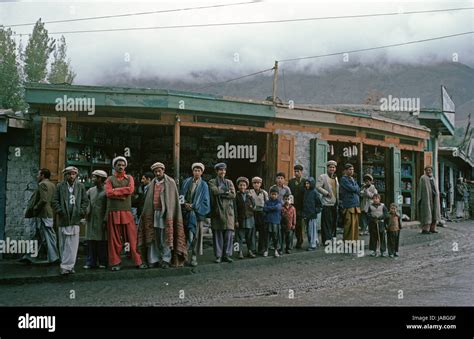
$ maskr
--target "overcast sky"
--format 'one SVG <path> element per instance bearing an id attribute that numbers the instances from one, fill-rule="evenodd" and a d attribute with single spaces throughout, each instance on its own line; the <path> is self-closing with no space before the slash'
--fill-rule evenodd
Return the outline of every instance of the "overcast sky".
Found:
<path id="1" fill-rule="evenodd" d="M 470 31 L 474 31 L 474 10 L 449 12 L 331 20 L 255 25 L 97 33 L 65 34 L 72 65 L 77 74 L 76 84 L 93 84 L 106 74 L 129 72 L 134 76 L 155 75 L 165 78 L 187 79 L 190 73 L 211 72 L 223 78 L 241 75 L 272 67 L 275 60 L 323 54 L 416 40 Z M 474 7 L 474 1 L 410 1 L 270 1 L 227 7 L 77 22 L 45 24 L 50 33 L 62 31 L 115 28 L 160 26 L 270 20 L 395 12 L 464 7 Z M 0 2 L 0 24 L 4 25 L 34 22 L 40 17 L 45 21 L 201 6 L 243 2 L 247 0 L 227 0 L 185 1 L 169 1 L 129 2 L 109 1 L 81 2 L 49 1 Z M 458 53 L 459 61 L 474 67 L 474 34 L 460 37 L 349 55 L 350 60 L 368 64 L 383 62 L 407 62 L 412 63 L 451 62 L 453 53 Z M 282 64 L 284 68 L 314 72 L 332 66 L 342 65 L 342 55 Z M 16 33 L 31 33 L 32 26 L 13 28 Z M 22 36 L 22 42 L 26 44 L 28 36 Z"/>

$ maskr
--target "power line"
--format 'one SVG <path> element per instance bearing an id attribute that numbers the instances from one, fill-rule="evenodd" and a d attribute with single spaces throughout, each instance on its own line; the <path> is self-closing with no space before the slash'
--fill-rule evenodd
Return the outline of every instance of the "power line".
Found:
<path id="1" fill-rule="evenodd" d="M 400 43 L 374 47 L 341 52 L 305 57 L 289 59 L 279 60 L 278 63 L 300 60 L 306 59 L 326 57 L 331 56 L 340 55 L 344 53 L 353 53 L 374 50 L 393 47 L 426 42 L 431 41 L 453 37 L 466 35 L 474 33 L 474 31 L 469 31 L 471 32 L 466 32 L 449 35 L 431 38 Z M 218 85 L 227 83 L 263 73 L 274 70 L 276 68 L 272 67 L 272 68 L 267 69 L 235 78 L 220 82 L 213 83 L 202 87 L 192 88 L 189 90 L 192 91 L 204 89 Z"/>
<path id="2" fill-rule="evenodd" d="M 277 62 L 287 62 L 300 60 L 318 58 L 331 56 L 340 55 L 346 53 L 353 53 L 367 51 L 387 48 L 400 46 L 413 44 L 426 42 L 459 36 L 467 35 L 474 33 L 474 31 L 470 31 L 466 32 L 449 35 L 442 36 L 431 38 L 419 40 L 410 41 L 402 43 L 393 44 L 374 47 L 347 51 L 337 52 L 328 54 L 311 56 L 302 57 L 287 59 L 280 60 Z"/>
<path id="3" fill-rule="evenodd" d="M 248 77 L 256 75 L 270 71 L 274 70 L 274 68 L 269 68 L 271 69 L 267 69 L 260 71 L 235 78 L 220 82 L 213 83 L 202 87 L 191 88 L 190 91 L 200 90 L 205 89 L 210 87 L 214 87 L 214 86 L 223 84 L 238 80 Z"/>
<path id="4" fill-rule="evenodd" d="M 160 10 L 144 12 L 128 13 L 113 15 L 99 16 L 70 19 L 47 21 L 43 22 L 46 24 L 52 24 L 69 22 L 86 21 L 90 20 L 109 19 L 113 18 L 134 16 L 147 15 L 153 14 L 174 12 L 183 11 L 199 10 L 204 9 L 225 7 L 248 4 L 252 4 L 260 2 L 260 0 L 255 0 L 250 2 L 243 2 L 227 4 L 214 5 L 195 7 L 191 7 L 175 9 L 164 10 Z M 14 27 L 34 25 L 37 23 L 23 23 L 21 24 L 4 25 L 4 27 Z"/>
<path id="5" fill-rule="evenodd" d="M 371 17 L 405 15 L 442 12 L 453 11 L 472 10 L 474 7 L 467 7 L 463 8 L 459 8 L 443 9 L 420 11 L 399 12 L 383 13 L 367 14 L 355 15 L 339 16 L 323 17 L 303 18 L 291 19 L 271 20 L 259 21 L 237 22 L 217 23 L 199 24 L 183 25 L 161 26 L 143 27 L 121 28 L 102 29 L 90 30 L 62 31 L 48 33 L 51 34 L 67 34 L 90 33 L 110 32 L 127 31 L 157 30 L 164 29 L 196 28 L 208 27 L 229 26 L 243 25 L 266 24 L 313 21 L 339 19 L 362 18 Z M 23 34 L 16 33 L 12 35 L 25 35 Z"/>

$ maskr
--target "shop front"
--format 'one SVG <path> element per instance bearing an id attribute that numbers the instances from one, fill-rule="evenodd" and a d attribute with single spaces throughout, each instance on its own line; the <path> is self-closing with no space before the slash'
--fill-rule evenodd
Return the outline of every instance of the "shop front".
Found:
<path id="1" fill-rule="evenodd" d="M 425 140 L 429 138 L 429 131 L 426 127 L 409 125 L 363 115 L 346 114 L 338 111 L 297 107 L 292 109 L 272 103 L 168 91 L 80 86 L 34 85 L 27 89 L 27 97 L 31 107 L 42 118 L 40 166 L 50 168 L 54 182 L 62 179 L 62 169 L 71 164 L 79 168 L 81 181 L 90 186 L 93 169 L 102 169 L 111 174 L 111 158 L 123 154 L 129 161 L 128 173 L 134 176 L 137 182 L 153 162 L 160 161 L 166 164 L 166 172 L 179 182 L 191 175 L 191 164 L 196 161 L 203 162 L 206 167 L 204 178 L 208 181 L 214 174 L 213 165 L 218 162 L 226 162 L 228 166 L 228 177 L 233 180 L 240 176 L 264 178 L 264 187 L 268 188 L 274 181 L 276 172 L 284 172 L 288 179 L 292 177 L 294 164 L 304 164 L 306 176 L 316 176 L 325 172 L 327 159 L 338 161 L 338 177 L 342 175 L 343 164 L 348 163 L 354 164 L 357 181 L 361 182 L 365 173 L 371 174 L 384 203 L 398 202 L 402 213 L 412 220 L 416 218 L 416 185 L 425 165 L 431 163 L 432 157 L 425 150 Z M 59 112 L 55 110 L 54 99 L 65 95 L 94 97 L 97 104 L 94 115 L 76 111 Z"/>

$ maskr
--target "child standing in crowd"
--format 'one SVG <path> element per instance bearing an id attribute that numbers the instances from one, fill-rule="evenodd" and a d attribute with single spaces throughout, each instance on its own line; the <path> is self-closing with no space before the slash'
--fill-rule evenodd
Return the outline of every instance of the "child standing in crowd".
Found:
<path id="1" fill-rule="evenodd" d="M 248 191 L 249 181 L 246 177 L 239 177 L 236 182 L 238 187 L 238 191 L 236 197 L 236 211 L 237 219 L 235 225 L 237 232 L 237 239 L 239 246 L 239 259 L 244 259 L 243 250 L 243 240 L 245 237 L 248 253 L 248 257 L 255 258 L 255 227 L 254 212 L 255 202 Z"/>
<path id="2" fill-rule="evenodd" d="M 293 236 L 296 225 L 296 210 L 294 206 L 290 202 L 290 195 L 286 194 L 283 199 L 284 200 L 284 204 L 281 211 L 282 216 L 281 221 L 281 231 L 282 233 L 280 247 L 280 249 L 282 252 L 285 245 L 285 253 L 290 254 L 293 246 Z"/>
<path id="3" fill-rule="evenodd" d="M 369 174 L 365 174 L 363 178 L 365 184 L 361 188 L 360 194 L 362 199 L 361 200 L 361 211 L 360 220 L 361 230 L 360 235 L 367 235 L 368 219 L 367 215 L 369 207 L 372 201 L 373 196 L 378 193 L 378 192 L 373 183 L 373 177 Z"/>
<path id="4" fill-rule="evenodd" d="M 377 247 L 380 246 L 380 256 L 384 258 L 386 249 L 385 230 L 384 221 L 388 216 L 388 211 L 385 205 L 380 202 L 380 195 L 376 193 L 373 197 L 373 202 L 370 204 L 368 212 L 369 222 L 369 231 L 370 235 L 369 244 L 370 255 L 375 257 L 376 255 Z"/>
<path id="5" fill-rule="evenodd" d="M 386 222 L 387 226 L 387 237 L 388 253 L 391 258 L 399 256 L 398 250 L 399 246 L 399 239 L 400 231 L 402 228 L 402 224 L 400 216 L 397 210 L 398 208 L 396 204 L 392 203 L 390 206 L 390 210 L 389 215 Z"/>
<path id="6" fill-rule="evenodd" d="M 283 205 L 283 198 L 285 194 L 291 195 L 292 193 L 290 189 L 285 183 L 286 179 L 285 177 L 285 173 L 279 171 L 276 175 L 275 185 L 273 185 L 270 189 L 276 188 L 278 192 L 278 198 Z"/>
<path id="7" fill-rule="evenodd" d="M 315 188 L 315 178 L 309 177 L 305 182 L 305 190 L 303 200 L 303 216 L 307 228 L 308 240 L 308 251 L 312 251 L 316 249 L 319 243 L 318 235 L 317 230 L 317 215 L 321 212 L 322 206 L 319 194 Z"/>
<path id="8" fill-rule="evenodd" d="M 267 230 L 265 226 L 263 209 L 266 201 L 269 199 L 267 192 L 261 188 L 263 180 L 259 177 L 255 177 L 251 179 L 253 188 L 249 192 L 255 203 L 254 213 L 255 225 L 256 230 L 258 233 L 258 253 L 262 255 L 268 246 L 268 234 Z"/>
<path id="9" fill-rule="evenodd" d="M 272 187 L 270 190 L 270 200 L 266 201 L 264 206 L 265 218 L 265 222 L 266 226 L 269 236 L 269 238 L 273 245 L 274 249 L 274 257 L 276 258 L 280 256 L 278 250 L 279 235 L 280 231 L 281 215 L 282 204 L 278 198 L 279 192 L 278 188 Z M 263 256 L 266 257 L 268 256 L 268 248 L 265 248 Z"/>

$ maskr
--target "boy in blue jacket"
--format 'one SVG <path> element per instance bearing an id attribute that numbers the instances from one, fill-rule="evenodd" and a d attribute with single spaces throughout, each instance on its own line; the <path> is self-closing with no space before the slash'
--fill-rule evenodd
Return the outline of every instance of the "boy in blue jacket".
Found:
<path id="1" fill-rule="evenodd" d="M 315 178 L 309 177 L 305 183 L 305 189 L 303 199 L 303 210 L 302 215 L 304 220 L 307 227 L 308 243 L 308 251 L 312 251 L 316 249 L 319 242 L 317 230 L 317 215 L 322 211 L 322 205 L 319 194 L 315 188 Z"/>
<path id="2" fill-rule="evenodd" d="M 278 188 L 272 187 L 270 190 L 270 199 L 266 201 L 263 210 L 265 214 L 265 222 L 268 233 L 269 238 L 273 245 L 275 250 L 274 255 L 275 259 L 280 256 L 278 250 L 281 218 L 281 214 L 282 204 L 278 197 L 279 193 Z M 263 255 L 264 257 L 268 257 L 268 248 L 266 248 Z M 267 244 L 268 247 L 268 241 Z"/>

